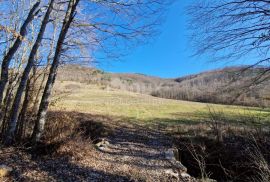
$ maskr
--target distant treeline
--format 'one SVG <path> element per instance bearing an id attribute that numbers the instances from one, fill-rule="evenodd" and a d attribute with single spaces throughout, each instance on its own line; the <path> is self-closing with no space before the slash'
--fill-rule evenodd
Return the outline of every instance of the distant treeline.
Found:
<path id="1" fill-rule="evenodd" d="M 242 68 L 226 68 L 226 69 L 202 73 L 200 74 L 175 79 L 179 84 L 172 87 L 163 88 L 155 90 L 151 94 L 152 96 L 165 98 L 172 99 L 192 101 L 211 103 L 230 104 L 242 105 L 249 106 L 256 106 L 265 107 L 270 105 L 269 100 L 269 82 L 265 82 L 257 85 L 255 88 L 251 82 L 256 81 L 256 76 L 261 74 L 260 73 L 265 69 L 261 68 L 255 68 L 250 70 L 246 70 Z"/>
<path id="2" fill-rule="evenodd" d="M 166 79 L 138 74 L 128 74 L 108 73 L 92 68 L 88 68 L 75 65 L 62 67 L 59 72 L 59 80 L 66 81 L 77 81 L 90 84 L 100 85 L 102 89 L 111 88 L 151 95 L 157 97 L 171 99 L 192 101 L 212 103 L 228 104 L 232 104 L 250 106 L 259 106 L 264 107 L 270 105 L 269 98 L 269 90 L 270 82 L 264 82 L 260 84 L 256 84 L 256 87 L 253 86 L 252 81 L 265 70 L 262 68 L 255 68 L 246 70 L 243 68 L 238 67 L 232 68 L 226 68 L 222 70 L 216 70 L 174 79 Z"/>

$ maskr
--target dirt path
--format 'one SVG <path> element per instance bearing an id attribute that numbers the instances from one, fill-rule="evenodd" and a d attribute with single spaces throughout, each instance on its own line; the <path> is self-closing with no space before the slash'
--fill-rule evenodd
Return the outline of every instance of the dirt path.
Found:
<path id="1" fill-rule="evenodd" d="M 109 145 L 102 150 L 97 150 L 93 153 L 93 156 L 87 158 L 87 164 L 95 164 L 95 168 L 107 172 L 117 177 L 114 179 L 110 178 L 104 178 L 104 181 L 149 181 L 154 182 L 177 181 L 181 181 L 169 174 L 168 171 L 172 171 L 173 167 L 171 163 L 165 158 L 165 152 L 172 147 L 172 140 L 167 136 L 156 130 L 152 130 L 143 126 L 136 124 L 125 123 L 119 122 L 121 123 L 109 124 L 114 126 L 114 134 L 105 139 L 109 142 Z"/>
<path id="2" fill-rule="evenodd" d="M 133 175 L 139 179 L 150 181 L 175 181 L 172 177 L 166 174 L 166 170 L 173 169 L 170 163 L 165 157 L 165 151 L 172 147 L 171 140 L 165 136 L 161 133 L 156 131 L 147 129 L 142 126 L 136 125 L 128 125 L 124 126 L 122 125 L 116 131 L 115 135 L 109 139 L 111 144 L 108 148 L 107 152 L 104 153 L 105 156 L 109 158 L 115 162 L 115 167 L 120 169 L 125 172 Z"/>
<path id="3" fill-rule="evenodd" d="M 110 143 L 102 152 L 90 144 L 85 144 L 85 142 L 72 140 L 59 148 L 56 156 L 35 157 L 23 150 L 19 150 L 14 148 L 8 148 L 0 149 L 0 162 L 13 168 L 14 169 L 13 176 L 2 181 L 58 181 L 68 181 L 72 182 L 83 181 L 114 181 L 118 182 L 123 181 L 149 181 L 153 182 L 180 181 L 166 173 L 167 170 L 172 170 L 173 166 L 165 157 L 164 151 L 172 147 L 171 139 L 160 132 L 155 130 L 151 130 L 143 126 L 127 123 L 114 123 L 114 134 L 105 139 Z"/>

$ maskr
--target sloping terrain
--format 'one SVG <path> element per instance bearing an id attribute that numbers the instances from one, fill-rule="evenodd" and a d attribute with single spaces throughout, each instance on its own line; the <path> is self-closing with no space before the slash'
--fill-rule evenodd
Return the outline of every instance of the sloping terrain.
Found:
<path id="1" fill-rule="evenodd" d="M 154 77 L 140 74 L 116 73 L 108 73 L 97 69 L 79 66 L 77 65 L 68 65 L 59 69 L 59 75 L 58 80 L 63 81 L 72 81 L 84 83 L 97 85 L 101 85 L 105 87 L 109 87 L 118 89 L 126 91 L 149 94 L 156 89 L 162 85 L 168 82 L 172 82 L 172 84 L 178 84 L 172 80 L 168 80 L 157 77 Z"/>
<path id="2" fill-rule="evenodd" d="M 253 108 L 200 103 L 159 98 L 148 95 L 109 88 L 104 89 L 102 85 L 87 84 L 73 81 L 57 81 L 52 104 L 50 108 L 51 112 L 48 117 L 44 137 L 48 143 L 36 149 L 25 147 L 0 148 L 0 159 L 3 164 L 13 168 L 12 175 L 3 181 L 77 181 L 116 181 L 158 181 L 187 181 L 178 176 L 179 180 L 169 172 L 177 172 L 174 165 L 169 162 L 166 158 L 165 152 L 173 147 L 173 136 L 168 134 L 194 135 L 193 133 L 213 136 L 207 122 L 210 107 L 225 113 L 227 118 L 243 115 L 256 115 L 269 116 L 268 110 Z M 227 120 L 230 128 L 235 128 L 235 126 L 246 127 L 252 125 L 262 127 L 270 124 L 267 118 L 256 123 L 246 118 L 242 120 L 237 119 Z M 95 146 L 96 140 L 103 138 L 110 143 L 101 150 Z"/>
<path id="3" fill-rule="evenodd" d="M 159 97 L 182 100 L 186 100 L 202 102 L 213 103 L 232 104 L 254 106 L 269 106 L 269 90 L 270 88 L 269 75 L 265 74 L 266 68 L 259 68 L 245 69 L 245 67 L 232 67 L 230 68 L 225 68 L 221 70 L 215 70 L 211 71 L 179 78 L 174 80 L 179 83 L 171 87 L 164 87 L 153 92 L 152 91 L 152 95 Z M 256 83 L 256 86 L 253 84 Z"/>
<path id="4" fill-rule="evenodd" d="M 258 81 L 264 80 L 261 84 L 257 84 L 255 88 L 251 82 L 264 73 L 265 68 L 255 68 L 243 71 L 244 67 L 237 67 L 225 68 L 221 70 L 215 70 L 198 74 L 172 79 L 165 79 L 139 74 L 130 74 L 108 73 L 92 68 L 83 67 L 76 65 L 69 65 L 61 68 L 59 74 L 58 80 L 63 81 L 78 81 L 84 83 L 102 86 L 104 89 L 109 88 L 113 88 L 121 90 L 152 95 L 153 96 L 171 99 L 194 101 L 211 103 L 232 104 L 252 106 L 269 106 L 269 96 L 270 86 L 268 74 Z"/>

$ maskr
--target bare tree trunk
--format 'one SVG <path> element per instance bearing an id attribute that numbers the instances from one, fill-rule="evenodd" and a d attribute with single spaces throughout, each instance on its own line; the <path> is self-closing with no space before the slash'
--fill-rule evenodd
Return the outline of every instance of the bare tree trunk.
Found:
<path id="1" fill-rule="evenodd" d="M 32 142 L 35 143 L 39 141 L 44 130 L 45 123 L 46 121 L 46 117 L 49 104 L 49 101 L 53 86 L 56 78 L 57 72 L 58 67 L 64 41 L 67 33 L 76 13 L 76 9 L 78 4 L 80 0 L 70 0 L 63 24 L 61 30 L 57 43 L 55 52 L 52 65 L 51 66 L 49 75 L 46 84 L 40 104 L 36 122 L 35 125 L 32 136 Z"/>
<path id="2" fill-rule="evenodd" d="M 15 133 L 17 122 L 20 105 L 22 96 L 28 79 L 31 70 L 34 64 L 35 56 L 43 38 L 44 33 L 48 22 L 49 22 L 50 14 L 53 8 L 54 0 L 51 0 L 51 1 L 45 15 L 41 25 L 39 33 L 30 53 L 28 61 L 23 73 L 22 76 L 15 98 L 13 102 L 12 109 L 11 109 L 9 125 L 7 135 L 5 139 L 5 144 L 9 144 L 13 141 Z"/>
<path id="3" fill-rule="evenodd" d="M 39 102 L 39 98 L 40 94 L 43 89 L 43 86 L 46 79 L 47 72 L 49 65 L 50 64 L 47 64 L 45 70 L 44 68 L 44 72 L 42 78 L 41 83 L 37 91 L 37 93 L 34 100 L 33 104 L 33 108 L 32 113 L 36 113 L 38 108 L 37 107 Z"/>
<path id="4" fill-rule="evenodd" d="M 46 78 L 48 74 L 48 69 L 50 65 L 50 61 L 54 51 L 54 46 L 56 41 L 55 41 L 57 30 L 57 23 L 55 20 L 53 23 L 54 28 L 53 29 L 53 34 L 52 39 L 50 45 L 50 49 L 49 53 L 47 57 L 47 64 L 44 70 L 44 72 L 42 78 L 41 83 L 37 91 L 37 93 L 35 99 L 34 98 L 33 108 L 32 112 L 35 113 L 38 111 L 39 96 L 40 96 L 42 89 L 43 91 L 45 80 L 46 82 Z"/>
<path id="5" fill-rule="evenodd" d="M 30 92 L 31 88 L 31 81 L 32 80 L 28 79 L 26 88 L 25 93 L 24 99 L 21 112 L 19 117 L 19 121 L 17 125 L 16 132 L 16 140 L 20 141 L 24 136 L 25 122 L 25 120 L 27 112 L 29 105 L 31 94 Z"/>
<path id="6" fill-rule="evenodd" d="M 12 83 L 9 83 L 7 89 L 3 103 L 5 106 L 6 107 L 2 107 L 1 123 L 1 135 L 3 139 L 7 126 L 7 122 L 6 122 L 7 120 L 6 119 L 8 111 L 10 107 L 10 105 L 8 103 L 12 102 L 12 92 L 13 88 Z"/>
<path id="7" fill-rule="evenodd" d="M 10 80 L 9 78 L 9 83 L 7 87 L 4 100 L 3 101 L 3 105 L 6 107 L 2 107 L 2 116 L 1 114 L 2 125 L 1 130 L 2 138 L 4 138 L 4 135 L 6 131 L 8 125 L 7 123 L 8 119 L 8 115 L 11 105 L 10 103 L 12 103 L 13 97 L 14 96 L 13 91 L 17 84 L 18 80 L 17 80 L 19 75 L 18 73 L 14 75 L 13 74 Z"/>
<path id="8" fill-rule="evenodd" d="M 17 126 L 16 131 L 16 140 L 20 141 L 20 140 L 24 138 L 25 136 L 27 125 L 27 116 L 29 117 L 33 116 L 33 113 L 29 113 L 29 115 L 27 115 L 29 111 L 30 104 L 33 102 L 33 98 L 35 87 L 35 86 L 37 79 L 37 69 L 36 65 L 33 69 L 33 75 L 28 79 L 25 91 L 24 101 L 23 102 L 21 112 L 20 112 Z"/>
<path id="9" fill-rule="evenodd" d="M 27 33 L 27 28 L 29 24 L 33 19 L 36 13 L 37 8 L 39 7 L 40 1 L 37 1 L 31 9 L 28 15 L 21 28 L 20 29 L 20 36 L 16 38 L 16 40 L 12 46 L 7 52 L 4 57 L 2 61 L 1 71 L 0 88 L 0 104 L 2 104 L 3 96 L 6 85 L 8 81 L 9 73 L 9 66 L 10 62 L 15 54 L 19 48 L 23 40 Z"/>

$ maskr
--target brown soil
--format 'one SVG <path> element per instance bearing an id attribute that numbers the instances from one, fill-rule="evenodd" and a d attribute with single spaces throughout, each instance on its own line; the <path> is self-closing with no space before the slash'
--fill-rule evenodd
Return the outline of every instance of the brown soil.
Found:
<path id="1" fill-rule="evenodd" d="M 24 147 L 19 148 L 13 147 L 0 149 L 0 159 L 1 163 L 13 168 L 12 175 L 8 178 L 3 178 L 2 181 L 25 181 L 29 182 L 34 181 L 69 181 L 73 182 L 80 181 L 133 181 L 179 181 L 175 178 L 166 174 L 166 170 L 172 169 L 170 162 L 165 159 L 164 151 L 172 147 L 172 140 L 159 131 L 147 128 L 141 125 L 128 122 L 121 122 L 121 119 L 115 120 L 103 118 L 102 124 L 104 128 L 110 128 L 109 136 L 103 136 L 111 144 L 102 151 L 98 150 L 93 143 L 93 136 L 90 137 L 92 140 L 87 139 L 87 134 L 92 132 L 81 128 L 84 126 L 90 127 L 89 124 L 79 125 L 82 137 L 71 137 L 63 142 L 59 142 L 56 144 L 42 145 L 34 150 L 30 148 Z M 78 113 L 73 113 L 74 117 L 84 122 L 93 120 L 96 116 Z M 96 130 L 98 128 L 92 127 Z"/>

